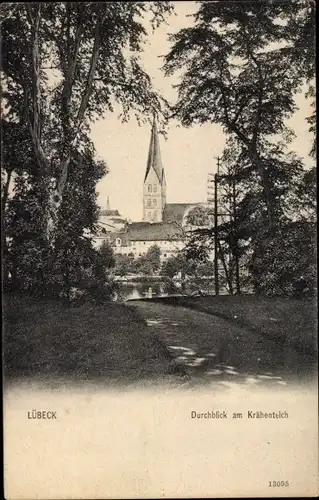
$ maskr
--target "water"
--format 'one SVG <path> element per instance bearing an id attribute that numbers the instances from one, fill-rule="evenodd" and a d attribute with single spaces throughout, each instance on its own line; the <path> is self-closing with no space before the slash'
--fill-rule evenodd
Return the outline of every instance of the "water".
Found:
<path id="1" fill-rule="evenodd" d="M 142 298 L 149 297 L 149 289 L 152 288 L 152 297 L 161 297 L 165 296 L 169 294 L 169 288 L 162 282 L 156 282 L 149 280 L 151 281 L 135 282 L 126 282 L 118 283 L 118 293 L 121 299 L 124 300 L 140 299 Z"/>
<path id="2" fill-rule="evenodd" d="M 150 291 L 153 297 L 164 297 L 170 295 L 197 294 L 199 290 L 207 294 L 213 294 L 213 285 L 210 280 L 205 280 L 188 282 L 184 284 L 180 282 L 170 282 L 149 280 L 145 280 L 140 282 L 121 282 L 117 283 L 117 292 L 119 300 L 133 300 L 150 297 Z"/>

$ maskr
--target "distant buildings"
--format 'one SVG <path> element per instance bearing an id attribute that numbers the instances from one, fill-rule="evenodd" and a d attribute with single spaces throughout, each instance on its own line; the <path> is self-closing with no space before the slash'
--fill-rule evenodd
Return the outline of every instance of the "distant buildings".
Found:
<path id="1" fill-rule="evenodd" d="M 122 217 L 117 210 L 111 210 L 108 199 L 107 210 L 101 210 L 99 219 L 100 231 L 94 242 L 98 247 L 105 241 L 109 241 L 113 247 L 115 253 L 128 255 L 133 254 L 135 258 L 145 254 L 150 247 L 156 244 L 161 249 L 161 260 L 165 260 L 177 253 L 185 246 L 186 231 L 190 229 L 187 219 L 189 213 L 195 206 L 207 206 L 203 203 L 166 203 L 166 185 L 165 172 L 162 165 L 158 133 L 155 118 L 154 118 L 152 129 L 146 169 L 143 185 L 143 222 L 131 222 Z"/>
<path id="2" fill-rule="evenodd" d="M 106 238 L 104 235 L 111 233 L 115 233 L 124 230 L 129 223 L 124 217 L 120 215 L 118 210 L 112 210 L 110 207 L 109 196 L 107 202 L 107 208 L 104 210 L 100 210 L 99 216 L 100 236 L 102 240 Z"/>

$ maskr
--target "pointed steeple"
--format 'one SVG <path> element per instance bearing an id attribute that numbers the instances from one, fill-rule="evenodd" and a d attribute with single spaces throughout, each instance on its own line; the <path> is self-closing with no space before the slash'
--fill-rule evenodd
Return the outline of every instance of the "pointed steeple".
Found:
<path id="1" fill-rule="evenodd" d="M 156 173 L 158 178 L 159 182 L 162 183 L 164 172 L 161 159 L 159 139 L 158 134 L 156 120 L 156 116 L 154 112 L 153 118 L 153 122 L 148 157 L 146 171 L 144 181 L 145 182 L 149 172 L 152 167 Z"/>
<path id="2" fill-rule="evenodd" d="M 107 210 L 108 210 L 112 209 L 110 207 L 109 195 L 108 197 L 107 195 L 107 208 L 106 206 Z"/>
<path id="3" fill-rule="evenodd" d="M 166 203 L 166 184 L 164 171 L 161 159 L 159 139 L 155 114 L 154 114 L 148 155 L 146 171 L 143 186 L 143 221 L 151 223 L 157 223 L 162 222 L 163 210 Z"/>

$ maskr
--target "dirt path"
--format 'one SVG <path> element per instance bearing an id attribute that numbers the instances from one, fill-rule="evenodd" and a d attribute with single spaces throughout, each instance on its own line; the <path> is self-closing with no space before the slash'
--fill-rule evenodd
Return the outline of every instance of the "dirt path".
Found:
<path id="1" fill-rule="evenodd" d="M 310 361 L 308 356 L 297 352 L 292 348 L 241 328 L 215 316 L 181 307 L 172 306 L 150 301 L 129 301 L 138 309 L 158 338 L 164 341 L 169 350 L 175 358 L 176 362 L 184 367 L 194 383 L 210 380 L 227 385 L 231 382 L 243 384 L 281 386 L 279 385 L 295 384 L 296 380 L 308 380 L 311 375 Z"/>

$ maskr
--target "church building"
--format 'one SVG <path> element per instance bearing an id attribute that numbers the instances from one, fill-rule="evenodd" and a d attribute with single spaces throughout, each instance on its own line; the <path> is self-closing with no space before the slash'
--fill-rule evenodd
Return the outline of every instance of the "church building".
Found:
<path id="1" fill-rule="evenodd" d="M 99 219 L 101 230 L 94 243 L 99 247 L 104 240 L 110 241 L 116 254 L 134 255 L 134 257 L 138 257 L 146 253 L 151 246 L 156 245 L 160 248 L 162 261 L 177 254 L 185 245 L 186 233 L 193 228 L 189 226 L 187 216 L 194 207 L 206 205 L 202 203 L 167 203 L 166 196 L 166 179 L 161 157 L 159 138 L 156 121 L 154 117 L 151 131 L 151 135 L 146 167 L 142 188 L 143 202 L 142 222 L 130 222 L 121 217 L 117 210 L 111 210 L 109 206 L 107 210 L 101 210 Z"/>
<path id="2" fill-rule="evenodd" d="M 166 182 L 164 169 L 162 164 L 157 127 L 155 117 L 154 117 L 152 129 L 146 169 L 143 187 L 143 221 L 151 223 L 158 222 L 162 222 L 163 218 L 163 213 L 166 203 Z"/>

